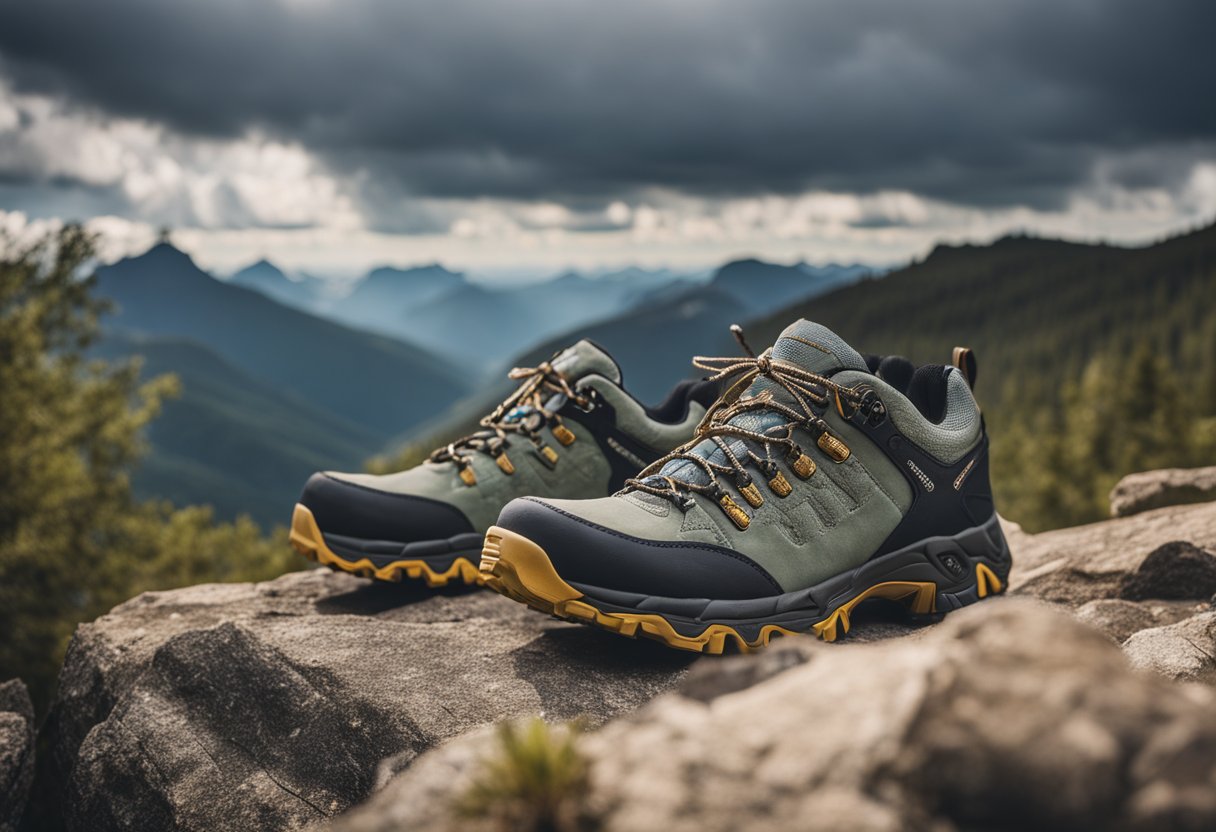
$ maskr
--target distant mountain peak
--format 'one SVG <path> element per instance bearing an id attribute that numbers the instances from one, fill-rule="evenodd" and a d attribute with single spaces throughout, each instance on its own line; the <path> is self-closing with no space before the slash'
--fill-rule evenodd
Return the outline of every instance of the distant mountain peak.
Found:
<path id="1" fill-rule="evenodd" d="M 764 267 L 775 266 L 773 264 L 755 257 L 745 257 L 730 261 L 720 267 L 719 272 L 732 268 L 751 267 L 759 266 Z"/>
<path id="2" fill-rule="evenodd" d="M 574 270 L 569 270 L 560 274 L 550 281 L 550 285 L 560 284 L 565 285 L 580 285 L 589 282 L 590 278 Z"/>
<path id="3" fill-rule="evenodd" d="M 211 276 L 197 266 L 190 255 L 167 242 L 158 242 L 141 254 L 123 258 L 113 265 L 128 265 L 134 268 L 133 274 L 137 273 L 147 277 L 163 277 L 170 280 L 214 280 Z"/>
<path id="4" fill-rule="evenodd" d="M 136 260 L 144 258 L 155 259 L 170 259 L 179 261 L 184 260 L 193 264 L 193 260 L 190 255 L 174 246 L 171 242 L 157 242 L 141 255 L 137 255 L 128 259 Z"/>
<path id="5" fill-rule="evenodd" d="M 262 278 L 272 277 L 288 279 L 284 271 L 274 263 L 263 257 L 239 270 L 233 274 L 233 279 L 238 279 L 244 276 L 251 276 L 256 275 Z"/>
<path id="6" fill-rule="evenodd" d="M 461 280 L 465 279 L 463 274 L 450 270 L 435 261 L 434 263 L 405 267 L 399 267 L 384 265 L 373 268 L 367 274 L 365 281 L 376 280 L 406 280 L 419 278 Z"/>

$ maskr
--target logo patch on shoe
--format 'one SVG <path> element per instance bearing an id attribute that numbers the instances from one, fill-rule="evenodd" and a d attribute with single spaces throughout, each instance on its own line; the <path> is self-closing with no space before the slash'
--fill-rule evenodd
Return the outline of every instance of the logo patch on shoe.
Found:
<path id="1" fill-rule="evenodd" d="M 959 577 L 963 574 L 964 568 L 958 558 L 952 554 L 945 554 L 940 557 L 939 560 L 947 571 L 955 577 Z"/>
<path id="2" fill-rule="evenodd" d="M 957 491 L 961 490 L 963 483 L 973 467 L 977 459 L 973 457 L 966 465 L 955 479 L 953 485 L 955 490 Z"/>

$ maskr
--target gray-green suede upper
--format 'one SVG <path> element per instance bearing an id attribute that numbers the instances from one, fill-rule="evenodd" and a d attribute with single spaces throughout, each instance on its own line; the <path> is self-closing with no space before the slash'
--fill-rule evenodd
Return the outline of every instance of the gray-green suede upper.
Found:
<path id="1" fill-rule="evenodd" d="M 635 490 L 600 499 L 545 499 L 545 503 L 598 526 L 643 540 L 705 543 L 739 552 L 762 568 L 787 592 L 808 587 L 861 564 L 885 541 L 907 513 L 914 497 L 907 478 L 871 439 L 830 407 L 822 414 L 832 433 L 847 444 L 851 455 L 839 464 L 821 450 L 808 432 L 797 428 L 793 437 L 816 464 L 816 473 L 804 480 L 796 476 L 784 460 L 778 465 L 793 489 L 785 498 L 772 493 L 758 474 L 755 482 L 765 500 L 760 507 L 750 507 L 728 481 L 722 485 L 751 516 L 747 529 L 739 529 L 716 502 L 706 495 L 694 494 L 691 506 L 685 511 L 666 498 Z M 801 320 L 785 330 L 772 349 L 772 358 L 795 363 L 816 374 L 834 373 L 833 380 L 847 387 L 863 381 L 876 390 L 897 430 L 946 463 L 959 460 L 979 444 L 982 433 L 979 409 L 962 374 L 952 368 L 947 379 L 947 411 L 939 424 L 931 422 L 899 392 L 869 372 L 862 357 L 825 327 Z M 693 463 L 676 459 L 665 466 L 661 474 L 687 478 L 707 476 Z M 760 377 L 747 393 L 774 389 L 770 380 Z M 723 456 L 710 441 L 697 446 L 701 454 Z M 769 423 L 752 413 L 741 414 L 760 430 Z"/>
<path id="2" fill-rule="evenodd" d="M 541 436 L 558 456 L 552 469 L 543 462 L 528 440 L 513 441 L 507 453 L 515 473 L 506 474 L 491 455 L 474 450 L 466 454 L 477 483 L 467 486 L 453 462 L 426 462 L 411 469 L 389 475 L 325 472 L 328 477 L 381 492 L 416 496 L 439 501 L 458 508 L 476 530 L 483 531 L 493 524 L 503 506 L 514 498 L 527 495 L 550 498 L 588 499 L 608 495 L 612 466 L 590 430 L 572 419 L 562 421 L 576 438 L 570 445 L 562 445 L 548 428 L 542 428 Z M 615 362 L 594 344 L 583 339 L 549 362 L 566 376 L 576 391 L 593 391 L 614 409 L 616 429 L 655 451 L 666 452 L 688 440 L 706 411 L 701 405 L 691 401 L 684 419 L 670 424 L 652 419 L 643 407 L 620 387 L 621 374 Z M 632 455 L 626 449 L 614 450 L 610 447 L 608 453 L 620 453 L 627 462 Z"/>

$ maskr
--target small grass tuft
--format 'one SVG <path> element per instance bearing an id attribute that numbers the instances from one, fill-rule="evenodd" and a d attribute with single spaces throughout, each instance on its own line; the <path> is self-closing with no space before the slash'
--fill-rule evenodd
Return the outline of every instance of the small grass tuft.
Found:
<path id="1" fill-rule="evenodd" d="M 585 805 L 588 783 L 588 764 L 577 747 L 582 728 L 578 722 L 555 728 L 537 717 L 523 723 L 503 722 L 498 726 L 496 748 L 483 759 L 471 785 L 458 799 L 456 809 L 461 816 L 489 820 L 506 832 L 584 832 L 592 827 Z"/>

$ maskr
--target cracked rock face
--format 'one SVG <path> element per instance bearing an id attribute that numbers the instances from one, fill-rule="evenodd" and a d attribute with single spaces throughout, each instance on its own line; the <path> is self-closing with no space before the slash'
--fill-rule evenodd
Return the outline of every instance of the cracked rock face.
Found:
<path id="1" fill-rule="evenodd" d="M 539 712 L 558 720 L 584 715 L 595 725 L 634 708 L 677 682 L 692 657 L 555 622 L 489 592 L 434 593 L 407 587 L 374 585 L 349 576 L 311 570 L 259 585 L 212 585 L 140 596 L 79 631 L 69 651 L 49 729 L 67 829 L 296 829 L 333 816 L 368 796 L 382 775 L 382 760 L 400 768 L 431 746 L 483 724 Z"/>
<path id="2" fill-rule="evenodd" d="M 27 690 L 21 681 L 14 679 L 0 685 L 0 832 L 15 832 L 23 814 L 34 776 L 35 733 L 33 708 Z"/>

